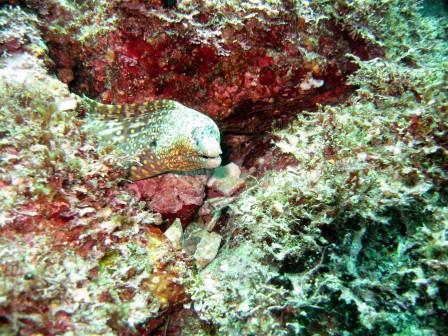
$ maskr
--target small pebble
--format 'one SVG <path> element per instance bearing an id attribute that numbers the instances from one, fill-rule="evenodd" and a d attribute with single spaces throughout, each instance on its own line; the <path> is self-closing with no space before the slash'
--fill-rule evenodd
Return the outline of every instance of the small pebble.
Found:
<path id="1" fill-rule="evenodd" d="M 203 268 L 207 266 L 210 262 L 214 260 L 218 252 L 222 238 L 221 235 L 214 232 L 210 232 L 204 231 L 201 239 L 197 246 L 196 251 L 194 255 L 194 258 L 198 267 Z"/>
<path id="2" fill-rule="evenodd" d="M 181 243 L 183 234 L 183 230 L 182 226 L 181 221 L 177 218 L 168 229 L 164 233 L 167 238 L 173 245 L 176 249 L 180 249 L 181 247 Z"/>

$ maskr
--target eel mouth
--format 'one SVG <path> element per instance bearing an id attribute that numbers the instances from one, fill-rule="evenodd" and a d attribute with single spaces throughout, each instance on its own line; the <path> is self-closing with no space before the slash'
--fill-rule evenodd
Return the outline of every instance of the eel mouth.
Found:
<path id="1" fill-rule="evenodd" d="M 215 168 L 219 167 L 222 161 L 221 157 L 219 156 L 212 157 L 204 155 L 201 155 L 199 156 L 204 165 L 205 168 Z"/>
<path id="2" fill-rule="evenodd" d="M 214 138 L 206 137 L 208 138 L 202 139 L 198 143 L 197 154 L 200 161 L 204 168 L 214 168 L 219 167 L 222 161 L 221 157 L 222 151 L 218 140 Z"/>

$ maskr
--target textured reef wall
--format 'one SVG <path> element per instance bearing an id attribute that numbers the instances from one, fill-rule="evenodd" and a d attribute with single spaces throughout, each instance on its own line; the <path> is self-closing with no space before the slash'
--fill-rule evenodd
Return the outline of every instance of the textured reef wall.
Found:
<path id="1" fill-rule="evenodd" d="M 448 307 L 447 108 L 447 10 L 443 2 L 383 1 L 138 1 L 44 1 L 22 0 L 0 7 L 0 334 L 11 335 L 435 335 L 447 334 Z M 175 99 L 216 119 L 223 133 L 226 162 L 234 161 L 206 182 L 207 174 L 188 176 L 168 174 L 129 185 L 120 155 L 111 147 L 98 150 L 96 140 L 81 131 L 84 113 L 75 94 L 85 94 L 107 103 L 139 103 L 161 98 Z"/>
<path id="2" fill-rule="evenodd" d="M 314 108 L 316 104 L 341 101 L 351 89 L 346 83 L 346 77 L 356 68 L 345 55 L 352 53 L 364 59 L 383 53 L 376 45 L 367 43 L 361 36 L 337 24 L 336 19 L 328 17 L 332 6 L 317 14 L 309 5 L 291 1 L 248 2 L 220 1 L 183 1 L 169 8 L 159 1 L 85 1 L 76 6 L 58 2 L 24 1 L 28 6 L 36 11 L 45 22 L 42 26 L 58 78 L 71 86 L 74 92 L 85 93 L 109 103 L 135 103 L 157 98 L 172 98 L 222 121 L 222 128 L 229 137 L 227 154 L 233 161 L 238 160 L 248 166 L 255 159 L 251 152 L 265 152 L 264 138 L 274 119 L 284 124 L 293 118 L 297 110 Z"/>
<path id="3" fill-rule="evenodd" d="M 171 247 L 161 230 L 150 225 L 160 223 L 160 218 L 146 209 L 129 192 L 127 187 L 118 185 L 120 172 L 113 168 L 114 163 L 107 153 L 97 153 L 94 147 L 85 141 L 85 135 L 79 131 L 80 121 L 73 109 L 76 105 L 65 84 L 48 75 L 39 60 L 27 53 L 9 57 L 0 72 L 1 140 L 1 169 L 0 198 L 1 202 L 0 241 L 0 331 L 1 335 L 60 334 L 74 329 L 78 335 L 105 334 L 127 330 L 138 330 L 140 324 L 151 319 L 143 328 L 149 332 L 162 322 L 158 319 L 160 312 L 182 302 L 185 298 L 182 282 L 190 277 L 189 269 L 182 256 Z"/>
<path id="4" fill-rule="evenodd" d="M 278 173 L 267 174 L 241 195 L 232 207 L 231 218 L 222 230 L 227 240 L 217 260 L 197 277 L 197 284 L 191 291 L 194 307 L 201 317 L 218 326 L 218 334 L 271 335 L 446 335 L 447 303 L 447 174 L 447 74 L 446 41 L 442 37 L 446 32 L 446 18 L 440 19 L 423 17 L 413 5 L 392 1 L 382 3 L 379 8 L 360 2 L 338 2 L 334 16 L 342 26 L 347 24 L 358 34 L 385 49 L 385 56 L 365 61 L 353 56 L 358 69 L 347 81 L 358 89 L 344 104 L 320 107 L 316 113 L 302 112 L 288 128 L 274 131 L 278 138 L 276 145 L 282 151 L 294 156 L 298 163 L 294 167 Z"/>

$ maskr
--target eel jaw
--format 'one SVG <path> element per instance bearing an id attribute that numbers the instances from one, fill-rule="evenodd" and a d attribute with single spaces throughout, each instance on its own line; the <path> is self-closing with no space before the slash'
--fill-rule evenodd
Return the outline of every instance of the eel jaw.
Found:
<path id="1" fill-rule="evenodd" d="M 220 166 L 222 161 L 221 157 L 220 156 L 214 157 L 207 157 L 201 156 L 201 157 L 203 160 L 204 164 L 204 168 L 216 168 Z"/>
<path id="2" fill-rule="evenodd" d="M 209 137 L 200 140 L 202 140 L 199 144 L 199 150 L 200 154 L 199 155 L 203 164 L 204 164 L 204 168 L 214 168 L 219 167 L 222 161 L 220 156 L 222 153 L 219 142 L 213 137 Z"/>

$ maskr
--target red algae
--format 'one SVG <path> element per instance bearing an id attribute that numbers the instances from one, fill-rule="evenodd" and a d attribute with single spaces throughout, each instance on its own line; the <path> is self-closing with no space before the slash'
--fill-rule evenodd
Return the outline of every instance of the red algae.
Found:
<path id="1" fill-rule="evenodd" d="M 205 186 L 207 178 L 205 175 L 193 176 L 180 176 L 172 174 L 165 174 L 160 176 L 144 180 L 138 181 L 130 185 L 129 188 L 134 191 L 139 199 L 146 201 L 152 210 L 161 214 L 171 222 L 178 217 L 182 222 L 186 224 L 192 219 L 196 212 L 203 203 L 205 196 Z"/>
<path id="2" fill-rule="evenodd" d="M 266 9 L 253 9 L 257 16 L 252 16 L 250 10 L 238 11 L 230 6 L 223 8 L 202 4 L 201 12 L 197 13 L 193 4 L 163 9 L 160 3 L 136 1 L 131 4 L 122 3 L 106 6 L 106 10 L 116 13 L 114 26 L 91 42 L 80 44 L 75 35 L 64 37 L 67 41 L 53 35 L 47 36 L 54 48 L 56 65 L 66 74 L 70 67 L 74 73 L 73 89 L 80 91 L 88 91 L 90 95 L 99 95 L 106 103 L 138 103 L 160 98 L 176 99 L 184 104 L 222 120 L 232 115 L 238 105 L 247 100 L 257 103 L 267 102 L 288 92 L 288 99 L 300 101 L 304 93 L 296 89 L 307 75 L 311 73 L 324 81 L 323 91 L 333 90 L 334 85 L 344 86 L 345 79 L 353 70 L 345 55 L 351 52 L 366 58 L 376 55 L 360 40 L 354 40 L 331 24 L 322 24 L 316 32 L 286 4 L 277 4 L 272 7 L 279 15 L 273 15 Z M 58 48 L 59 44 L 68 42 L 69 48 Z M 224 9 L 228 18 L 219 16 Z M 50 26 L 55 17 L 48 16 Z M 80 61 L 83 66 L 74 69 Z M 273 118 L 273 111 L 268 111 Z M 296 41 L 304 41 L 302 45 Z"/>
<path id="3" fill-rule="evenodd" d="M 386 164 L 370 153 L 381 149 L 390 160 L 417 145 L 411 141 L 399 148 L 405 136 L 425 140 L 433 122 L 421 115 L 439 99 L 425 96 L 436 84 L 422 93 L 406 73 L 416 70 L 401 63 L 418 64 L 407 55 L 399 64 L 386 60 L 392 69 L 374 68 L 376 60 L 385 58 L 388 50 L 375 40 L 376 25 L 365 28 L 372 18 L 356 12 L 348 2 L 244 1 L 237 5 L 228 1 L 49 1 L 21 0 L 36 17 L 10 9 L 14 30 L 0 21 L 0 48 L 6 64 L 25 54 L 32 59 L 21 68 L 14 68 L 14 77 L 31 77 L 31 81 L 0 83 L 6 121 L 1 133 L 0 195 L 4 200 L 5 215 L 0 218 L 0 271 L 6 285 L 0 306 L 0 329 L 22 334 L 199 335 L 268 335 L 275 332 L 298 334 L 304 330 L 346 332 L 349 324 L 367 333 L 381 314 L 359 314 L 358 306 L 373 308 L 371 288 L 382 289 L 374 284 L 364 292 L 348 291 L 357 280 L 357 254 L 367 259 L 383 251 L 380 243 L 369 247 L 369 256 L 361 250 L 383 235 L 372 231 L 387 222 L 387 211 L 407 216 L 409 199 L 431 210 L 437 207 L 420 200 L 429 183 L 418 185 L 423 164 L 416 162 L 390 174 L 383 173 Z M 125 168 L 111 146 L 101 149 L 81 131 L 83 114 L 69 90 L 112 104 L 131 104 L 170 98 L 211 116 L 219 124 L 223 137 L 224 157 L 235 175 L 220 180 L 218 168 L 207 185 L 208 175 L 162 175 L 132 183 L 126 179 Z M 390 144 L 369 143 L 352 130 L 362 126 L 366 134 L 377 127 L 383 115 L 364 128 L 363 123 L 386 102 L 392 106 L 389 129 Z M 412 268 L 407 275 L 415 285 L 408 298 L 425 291 L 430 300 L 436 286 L 428 281 L 420 286 Z M 396 230 L 401 219 L 391 216 L 390 226 L 406 242 L 403 232 L 415 223 L 411 220 Z M 421 111 L 394 121 L 394 108 L 400 113 L 425 103 Z M 394 292 L 395 312 L 412 305 Z M 440 251 L 436 245 L 412 253 L 426 253 L 428 260 Z M 164 229 L 177 219 L 176 243 Z M 400 174 L 404 174 L 407 185 L 395 195 Z M 282 129 L 292 122 L 288 133 L 271 132 L 273 127 Z M 416 234 L 438 240 L 435 231 Z M 436 263 L 426 264 L 424 269 L 435 273 Z M 378 274 L 362 268 L 368 278 L 374 279 Z M 405 102 L 410 91 L 419 101 Z M 399 270 L 392 275 L 408 282 Z M 446 145 L 441 130 L 437 140 Z M 374 240 L 362 239 L 365 232 Z M 417 196 L 416 185 L 424 190 Z M 400 256 L 409 253 L 404 246 Z M 354 122 L 345 124 L 338 117 Z M 349 106 L 337 105 L 348 100 Z"/>

